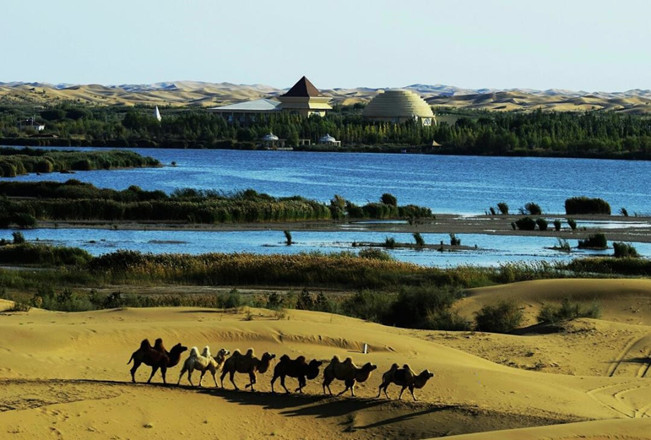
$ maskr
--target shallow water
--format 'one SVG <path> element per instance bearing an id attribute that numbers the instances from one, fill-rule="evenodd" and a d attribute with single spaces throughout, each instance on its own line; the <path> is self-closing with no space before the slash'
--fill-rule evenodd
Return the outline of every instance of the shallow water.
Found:
<path id="1" fill-rule="evenodd" d="M 187 231 L 80 229 L 35 229 L 21 231 L 27 240 L 82 248 L 94 255 L 100 255 L 121 249 L 141 251 L 147 253 L 177 253 L 198 254 L 214 252 L 232 253 L 237 252 L 263 254 L 294 254 L 304 252 L 320 252 L 327 253 L 347 251 L 357 252 L 362 248 L 353 246 L 354 242 L 364 242 L 383 243 L 387 237 L 393 237 L 397 243 L 415 243 L 411 233 L 389 233 L 352 230 L 332 232 L 302 231 L 292 231 L 293 245 L 285 245 L 285 237 L 282 231 Z M 550 249 L 558 244 L 556 238 L 546 237 L 502 236 L 483 234 L 456 234 L 464 246 L 477 247 L 477 249 L 439 252 L 435 249 L 418 250 L 405 248 L 384 249 L 396 259 L 428 266 L 445 267 L 460 265 L 494 266 L 510 262 L 527 261 L 568 261 L 579 256 L 612 254 L 612 249 L 601 251 L 576 250 L 577 240 L 568 241 L 574 249 L 569 254 Z M 422 237 L 427 244 L 449 243 L 449 234 L 422 233 Z M 646 257 L 651 256 L 651 243 L 634 243 L 637 250 Z M 0 238 L 11 239 L 11 231 L 0 231 Z"/>

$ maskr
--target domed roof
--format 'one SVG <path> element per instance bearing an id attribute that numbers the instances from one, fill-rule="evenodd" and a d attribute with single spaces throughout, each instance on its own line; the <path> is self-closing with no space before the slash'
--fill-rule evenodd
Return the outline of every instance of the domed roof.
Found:
<path id="1" fill-rule="evenodd" d="M 392 89 L 393 90 L 380 91 L 369 103 L 363 111 L 363 116 L 373 118 L 407 118 L 417 116 L 423 118 L 433 118 L 434 116 L 430 106 L 419 96 L 410 90 Z"/>
<path id="2" fill-rule="evenodd" d="M 323 143 L 336 142 L 336 139 L 332 136 L 328 134 L 325 134 L 327 135 L 321 137 L 319 140 L 320 143 Z"/>

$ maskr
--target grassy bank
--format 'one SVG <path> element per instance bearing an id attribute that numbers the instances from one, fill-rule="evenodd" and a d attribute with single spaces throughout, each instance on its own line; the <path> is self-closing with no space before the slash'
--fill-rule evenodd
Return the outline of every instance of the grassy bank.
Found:
<path id="1" fill-rule="evenodd" d="M 21 149 L 9 148 L 0 148 L 0 177 L 14 177 L 18 175 L 33 173 L 42 173 L 80 171 L 103 169 L 149 167 L 161 166 L 159 161 L 150 157 L 144 157 L 134 152 L 122 150 L 92 151 L 77 151 L 45 150 L 25 148 Z"/>
<path id="2" fill-rule="evenodd" d="M 379 202 L 358 206 L 338 196 L 327 204 L 297 196 L 277 198 L 251 190 L 242 191 L 232 194 L 226 194 L 216 191 L 200 191 L 192 189 L 180 189 L 169 195 L 161 191 L 145 191 L 135 185 L 121 191 L 100 188 L 74 179 L 64 183 L 52 182 L 0 182 L 0 194 L 12 199 L 0 200 L 0 225 L 8 226 L 13 223 L 23 226 L 17 219 L 23 219 L 27 216 L 39 220 L 86 220 L 119 221 L 160 221 L 198 223 L 227 223 L 323 220 L 350 218 L 386 219 L 405 218 L 433 218 L 430 209 L 411 205 L 398 206 L 395 197 L 385 193 Z"/>

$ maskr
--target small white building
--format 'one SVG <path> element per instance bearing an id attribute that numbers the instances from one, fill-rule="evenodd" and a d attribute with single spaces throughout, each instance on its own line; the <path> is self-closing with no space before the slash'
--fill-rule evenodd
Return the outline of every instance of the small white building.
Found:
<path id="1" fill-rule="evenodd" d="M 318 143 L 321 145 L 329 145 L 339 147 L 341 147 L 341 141 L 336 140 L 332 135 L 326 134 L 320 138 Z"/>

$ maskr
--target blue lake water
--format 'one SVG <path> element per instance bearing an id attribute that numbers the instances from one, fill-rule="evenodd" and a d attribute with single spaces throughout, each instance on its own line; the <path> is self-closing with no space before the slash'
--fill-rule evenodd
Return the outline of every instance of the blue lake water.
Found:
<path id="1" fill-rule="evenodd" d="M 120 189 L 135 185 L 148 190 L 159 189 L 169 193 L 178 188 L 214 189 L 228 193 L 251 188 L 275 196 L 299 195 L 325 202 L 337 194 L 357 204 L 378 200 L 384 192 L 397 196 L 399 204 L 414 204 L 429 207 L 436 213 L 482 214 L 491 206 L 505 201 L 514 213 L 527 202 L 539 203 L 544 213 L 563 213 L 566 198 L 577 196 L 599 197 L 609 202 L 615 214 L 623 207 L 631 214 L 649 215 L 651 211 L 651 162 L 577 159 L 413 155 L 407 154 L 321 153 L 274 151 L 131 149 L 159 160 L 166 166 L 160 168 L 78 172 L 73 175 L 66 174 L 28 175 L 4 180 L 24 181 L 47 180 L 63 181 L 73 178 L 99 186 Z M 81 247 L 95 254 L 127 249 L 158 253 L 169 252 L 201 253 L 206 252 L 238 252 L 271 253 L 356 250 L 350 246 L 353 241 L 383 242 L 388 235 L 400 242 L 414 242 L 410 234 L 391 234 L 360 231 L 320 232 L 292 232 L 296 245 L 284 246 L 282 232 L 258 231 L 216 232 L 194 231 L 141 231 L 78 229 L 25 230 L 25 238 L 51 241 L 57 244 Z M 400 249 L 390 251 L 397 259 L 426 265 L 447 266 L 461 264 L 492 265 L 513 261 L 568 260 L 582 254 L 575 251 L 569 255 L 546 249 L 557 244 L 556 238 L 501 236 L 462 234 L 462 244 L 479 247 L 478 251 L 444 252 Z M 427 243 L 449 242 L 448 235 L 422 234 Z M 651 256 L 649 245 L 633 243 L 641 254 Z M 11 231 L 2 231 L 0 238 L 11 239 Z"/>
<path id="2" fill-rule="evenodd" d="M 563 213 L 565 199 L 576 196 L 600 197 L 609 202 L 615 214 L 623 206 L 630 213 L 651 214 L 651 162 L 579 159 L 416 155 L 408 154 L 341 153 L 319 153 L 284 151 L 189 150 L 169 149 L 131 149 L 141 154 L 154 157 L 167 166 L 160 168 L 78 172 L 74 175 L 54 173 L 40 176 L 28 175 L 10 179 L 19 181 L 50 180 L 63 181 L 73 178 L 103 187 L 122 189 L 134 184 L 148 190 L 159 189 L 169 193 L 177 188 L 215 189 L 230 192 L 251 188 L 275 196 L 301 196 L 326 202 L 337 194 L 357 204 L 378 200 L 384 192 L 397 196 L 399 204 L 415 204 L 429 207 L 436 213 L 481 214 L 499 202 L 506 202 L 514 213 L 527 202 L 535 202 L 547 213 Z M 169 166 L 174 161 L 177 167 Z"/>

